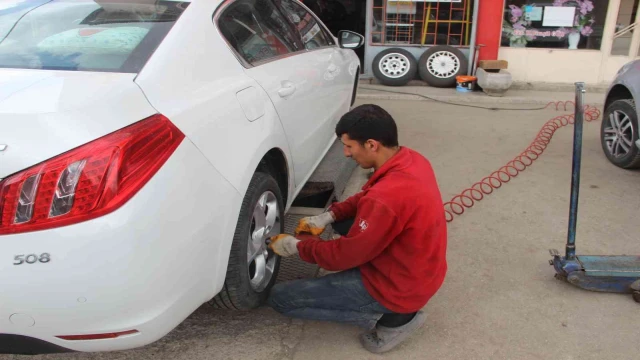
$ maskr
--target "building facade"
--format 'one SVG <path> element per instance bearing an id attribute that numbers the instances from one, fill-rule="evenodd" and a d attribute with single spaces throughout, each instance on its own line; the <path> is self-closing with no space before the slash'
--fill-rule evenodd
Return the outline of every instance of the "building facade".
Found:
<path id="1" fill-rule="evenodd" d="M 589 84 L 608 84 L 624 64 L 638 58 L 640 45 L 640 32 L 637 28 L 638 18 L 638 0 L 549 0 L 542 2 L 519 0 L 483 0 L 480 6 L 480 11 L 485 6 L 493 7 L 484 12 L 502 13 L 500 24 L 490 18 L 478 18 L 479 32 L 488 31 L 494 35 L 499 25 L 500 37 L 496 55 L 495 37 L 488 53 L 481 53 L 481 57 L 494 57 L 509 61 L 509 69 L 515 81 L 537 83 L 541 82 L 568 83 L 583 81 Z"/>
<path id="2" fill-rule="evenodd" d="M 639 57 L 640 43 L 640 30 L 636 30 L 638 22 L 638 0 L 477 0 L 478 8 L 474 13 L 475 0 L 309 0 L 327 4 L 336 3 L 342 4 L 333 14 L 345 12 L 347 20 L 329 30 L 335 33 L 340 29 L 356 30 L 366 36 L 365 46 L 359 53 L 364 66 L 361 70 L 363 78 L 373 78 L 374 58 L 382 51 L 394 48 L 402 48 L 412 54 L 416 60 L 431 46 L 446 45 L 457 49 L 466 56 L 469 61 L 473 61 L 474 28 L 476 32 L 475 45 L 481 45 L 478 58 L 491 60 L 500 59 L 507 60 L 514 81 L 536 83 L 570 83 L 581 81 L 591 84 L 605 84 L 611 81 L 619 69 L 626 63 Z M 332 22 L 330 15 L 320 15 L 323 20 Z"/>

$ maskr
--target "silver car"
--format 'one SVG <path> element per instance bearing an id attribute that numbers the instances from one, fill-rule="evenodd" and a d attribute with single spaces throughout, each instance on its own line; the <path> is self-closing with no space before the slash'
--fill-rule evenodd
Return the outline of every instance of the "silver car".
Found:
<path id="1" fill-rule="evenodd" d="M 604 153 L 611 162 L 620 168 L 631 169 L 640 167 L 640 144 L 638 128 L 638 113 L 635 105 L 640 99 L 640 59 L 628 63 L 619 70 L 607 92 L 601 128 L 601 141 Z"/>

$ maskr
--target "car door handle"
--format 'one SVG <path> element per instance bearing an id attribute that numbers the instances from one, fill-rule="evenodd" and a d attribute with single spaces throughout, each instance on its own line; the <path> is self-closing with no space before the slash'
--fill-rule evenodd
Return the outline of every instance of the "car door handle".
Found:
<path id="1" fill-rule="evenodd" d="M 335 64 L 330 64 L 328 68 L 328 71 L 333 74 L 334 74 L 339 71 L 338 65 L 337 67 Z"/>
<path id="2" fill-rule="evenodd" d="M 290 96 L 295 93 L 296 89 L 295 85 L 290 82 L 286 81 L 282 83 L 282 87 L 278 90 L 278 94 L 279 96 L 284 98 Z"/>

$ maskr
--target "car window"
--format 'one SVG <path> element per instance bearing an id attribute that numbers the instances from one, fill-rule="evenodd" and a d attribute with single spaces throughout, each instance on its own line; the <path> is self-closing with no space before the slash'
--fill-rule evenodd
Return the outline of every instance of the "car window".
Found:
<path id="1" fill-rule="evenodd" d="M 293 0 L 274 0 L 282 9 L 288 18 L 295 26 L 301 38 L 306 49 L 310 50 L 315 48 L 324 47 L 333 44 L 328 39 L 321 26 L 313 15 Z"/>
<path id="2" fill-rule="evenodd" d="M 285 19 L 275 6 L 270 0 L 240 0 L 235 2 L 222 12 L 218 18 L 218 25 L 223 35 L 229 43 L 249 64 L 253 65 L 280 56 L 303 50 L 293 31 Z"/>
<path id="3" fill-rule="evenodd" d="M 107 0 L 25 0 L 0 3 L 0 68 L 13 68 L 79 71 L 100 71 L 138 73 L 189 4 L 188 2 L 161 0 L 151 3 L 145 0 L 132 0 L 125 3 Z"/>

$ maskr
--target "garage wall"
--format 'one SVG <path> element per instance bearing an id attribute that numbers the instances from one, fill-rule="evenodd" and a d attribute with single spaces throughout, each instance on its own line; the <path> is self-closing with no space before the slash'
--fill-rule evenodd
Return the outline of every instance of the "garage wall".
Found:
<path id="1" fill-rule="evenodd" d="M 508 60 L 508 70 L 512 75 L 514 81 L 523 82 L 539 82 L 572 83 L 578 81 L 594 84 L 599 82 L 600 70 L 602 63 L 602 55 L 601 51 L 587 50 L 510 48 L 502 47 L 499 51 L 499 59 Z"/>
<path id="2" fill-rule="evenodd" d="M 366 38 L 365 45 L 365 57 L 363 66 L 364 72 L 361 76 L 362 79 L 366 79 L 373 78 L 372 65 L 373 60 L 380 52 L 395 46 L 370 45 L 371 33 L 371 26 L 366 26 L 365 34 Z M 410 52 L 417 61 L 423 53 L 429 49 L 429 46 L 421 46 L 418 45 L 414 46 L 398 46 Z M 367 25 L 371 24 L 371 20 L 373 16 L 372 10 L 373 6 L 373 0 L 367 0 L 366 4 L 367 12 Z M 469 47 L 457 47 L 468 59 L 469 53 Z M 416 73 L 416 79 L 420 78 Z"/>

